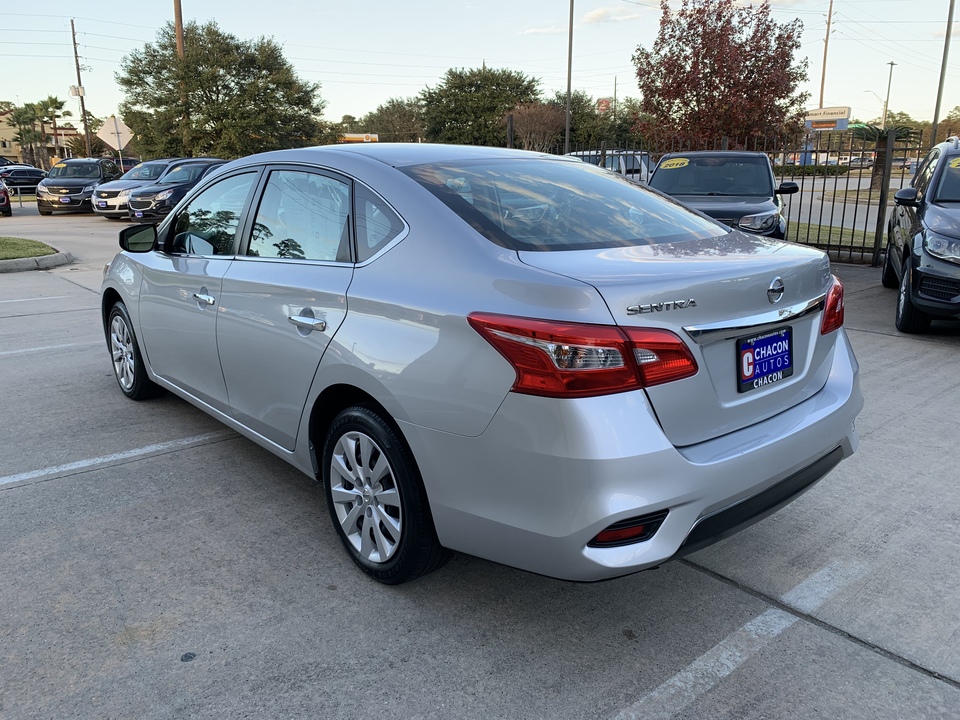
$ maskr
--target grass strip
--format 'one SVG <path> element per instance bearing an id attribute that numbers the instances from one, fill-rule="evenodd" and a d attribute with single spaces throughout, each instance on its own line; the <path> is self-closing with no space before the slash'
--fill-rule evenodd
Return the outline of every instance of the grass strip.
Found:
<path id="1" fill-rule="evenodd" d="M 0 260 L 4 260 L 25 258 L 43 256 L 54 254 L 58 251 L 41 242 L 20 238 L 0 236 Z"/>

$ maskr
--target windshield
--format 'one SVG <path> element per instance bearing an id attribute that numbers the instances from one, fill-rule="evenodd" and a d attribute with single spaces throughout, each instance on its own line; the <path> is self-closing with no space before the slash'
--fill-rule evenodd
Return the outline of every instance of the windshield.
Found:
<path id="1" fill-rule="evenodd" d="M 195 164 L 193 165 L 181 165 L 173 167 L 157 184 L 181 184 L 196 181 L 208 166 Z"/>
<path id="2" fill-rule="evenodd" d="M 58 163 L 48 172 L 48 177 L 55 178 L 100 178 L 100 166 L 96 163 L 90 163 Z"/>
<path id="3" fill-rule="evenodd" d="M 168 166 L 168 163 L 143 163 L 137 165 L 122 175 L 120 179 L 125 180 L 155 180 L 161 176 Z"/>
<path id="4" fill-rule="evenodd" d="M 960 202 L 960 156 L 945 158 L 941 175 L 934 194 L 934 198 L 933 202 Z"/>
<path id="5" fill-rule="evenodd" d="M 538 159 L 512 159 L 508 160 L 421 165 L 401 169 L 443 202 L 483 236 L 498 244 L 515 250 L 540 251 L 594 249 L 702 239 L 726 234 L 730 229 L 692 213 L 680 206 L 618 176 L 583 163 Z"/>
<path id="6" fill-rule="evenodd" d="M 672 196 L 755 196 L 772 197 L 774 193 L 769 161 L 765 156 L 718 156 L 714 155 L 700 156 L 691 155 L 666 158 L 661 161 L 649 182 L 650 186 Z"/>

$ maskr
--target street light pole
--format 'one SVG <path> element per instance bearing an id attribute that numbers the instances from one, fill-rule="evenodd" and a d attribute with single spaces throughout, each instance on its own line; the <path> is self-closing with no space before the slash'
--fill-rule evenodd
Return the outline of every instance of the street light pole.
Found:
<path id="1" fill-rule="evenodd" d="M 890 66 L 886 99 L 884 105 L 883 114 L 881 124 L 881 129 L 886 129 L 886 118 L 888 110 L 891 86 L 892 82 L 892 77 L 893 67 L 897 64 L 892 61 L 887 64 Z"/>
<path id="2" fill-rule="evenodd" d="M 932 125 L 931 146 L 937 143 L 936 139 L 938 124 L 947 66 L 954 15 L 955 0 L 950 0 L 941 69 L 940 77 L 937 96 L 934 115 Z"/>
<path id="3" fill-rule="evenodd" d="M 571 98 L 572 76 L 572 58 L 573 36 L 574 0 L 570 0 L 568 43 L 567 91 L 566 98 L 566 111 L 565 138 L 564 153 L 570 153 L 571 115 Z"/>

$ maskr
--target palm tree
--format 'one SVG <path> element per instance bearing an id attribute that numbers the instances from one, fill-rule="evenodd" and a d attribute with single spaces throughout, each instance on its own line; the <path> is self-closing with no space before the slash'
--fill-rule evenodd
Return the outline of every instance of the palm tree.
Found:
<path id="1" fill-rule="evenodd" d="M 897 141 L 915 141 L 919 139 L 919 132 L 909 126 L 903 125 L 895 125 L 884 128 L 869 123 L 851 130 L 853 138 L 864 141 L 874 143 L 876 157 L 872 172 L 870 190 L 879 192 L 883 185 L 883 173 L 886 162 L 887 136 L 892 132 Z"/>
<path id="2" fill-rule="evenodd" d="M 57 133 L 57 119 L 65 117 L 70 117 L 72 113 L 63 109 L 66 104 L 66 100 L 61 100 L 54 96 L 48 96 L 47 98 L 36 103 L 35 104 L 41 117 L 41 122 L 46 121 L 51 122 L 53 132 L 55 153 L 59 159 L 60 155 L 60 148 L 59 137 Z M 46 154 L 46 148 L 44 148 L 44 154 Z"/>
<path id="3" fill-rule="evenodd" d="M 41 142 L 42 134 L 36 129 L 37 115 L 35 108 L 28 104 L 21 107 L 17 107 L 12 110 L 8 118 L 8 124 L 18 130 L 13 139 L 20 144 L 24 161 L 37 165 L 38 159 L 37 145 Z"/>

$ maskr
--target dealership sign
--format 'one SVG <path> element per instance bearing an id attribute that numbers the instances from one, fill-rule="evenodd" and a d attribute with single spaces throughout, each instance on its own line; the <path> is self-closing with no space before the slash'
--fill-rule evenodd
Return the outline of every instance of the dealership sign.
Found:
<path id="1" fill-rule="evenodd" d="M 810 130 L 816 131 L 833 130 L 847 130 L 851 112 L 851 107 L 830 107 L 828 108 L 818 108 L 807 111 L 805 119 L 805 127 Z"/>

